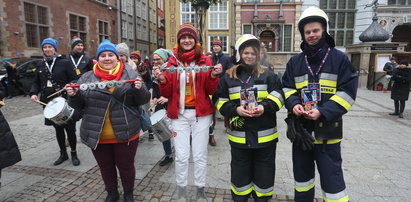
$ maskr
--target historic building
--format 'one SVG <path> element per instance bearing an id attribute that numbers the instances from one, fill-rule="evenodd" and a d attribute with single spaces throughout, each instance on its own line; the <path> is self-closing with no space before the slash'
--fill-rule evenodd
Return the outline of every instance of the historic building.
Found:
<path id="1" fill-rule="evenodd" d="M 214 5 L 210 5 L 207 14 L 204 29 L 204 33 L 203 46 L 206 51 L 211 51 L 211 43 L 214 38 L 218 38 L 222 41 L 223 47 L 223 52 L 231 54 L 230 46 L 234 46 L 235 40 L 233 19 L 234 1 L 232 0 L 222 0 L 221 3 Z M 196 24 L 195 11 L 191 4 L 192 3 L 183 3 L 178 0 L 171 0 L 169 1 L 165 1 L 165 24 L 166 32 L 165 47 L 170 50 L 177 42 L 176 35 L 180 25 L 186 22 L 191 22 L 195 25 Z"/>
<path id="2" fill-rule="evenodd" d="M 18 57 L 23 56 L 27 57 L 38 56 L 42 56 L 42 51 L 40 47 L 41 41 L 45 38 L 52 37 L 59 41 L 59 48 L 58 52 L 64 54 L 70 52 L 70 39 L 75 36 L 79 37 L 84 41 L 87 52 L 92 56 L 94 55 L 100 42 L 105 39 L 109 39 L 115 43 L 118 41 L 117 22 L 118 5 L 116 0 L 99 0 L 87 1 L 81 0 L 61 1 L 39 0 L 0 0 L 0 57 Z M 93 11 L 93 15 L 90 15 L 90 11 Z"/>

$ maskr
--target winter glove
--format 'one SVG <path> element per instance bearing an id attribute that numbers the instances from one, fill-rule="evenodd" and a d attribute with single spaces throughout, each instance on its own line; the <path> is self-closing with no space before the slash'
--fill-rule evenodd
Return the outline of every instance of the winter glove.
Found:
<path id="1" fill-rule="evenodd" d="M 287 137 L 291 142 L 295 142 L 298 137 L 297 138 L 297 134 L 296 127 L 295 126 L 297 117 L 293 114 L 292 113 L 288 113 L 288 115 L 286 119 L 284 120 L 287 124 L 287 131 L 286 133 Z"/>
<path id="2" fill-rule="evenodd" d="M 297 119 L 295 123 L 296 123 L 295 127 L 298 135 L 300 139 L 299 144 L 300 148 L 304 151 L 309 151 L 313 149 L 314 147 L 314 143 L 315 139 L 314 138 L 303 126 L 303 125 L 299 119 L 302 119 L 300 118 L 298 119 Z"/>

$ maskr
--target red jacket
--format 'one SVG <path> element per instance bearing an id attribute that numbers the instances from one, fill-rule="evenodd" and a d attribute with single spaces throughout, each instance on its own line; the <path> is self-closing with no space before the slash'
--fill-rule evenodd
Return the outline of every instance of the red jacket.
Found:
<path id="1" fill-rule="evenodd" d="M 210 99 L 210 95 L 214 94 L 218 86 L 219 78 L 211 78 L 211 69 L 209 69 L 208 72 L 201 71 L 195 74 L 195 90 L 196 94 L 195 96 L 196 116 L 199 117 L 207 115 L 214 113 L 214 108 Z M 162 96 L 169 99 L 167 109 L 168 113 L 167 114 L 169 118 L 174 119 L 178 118 L 179 109 L 180 87 L 180 80 L 179 82 L 180 74 L 177 72 L 171 73 L 165 70 L 164 75 L 166 78 L 166 83 L 159 85 L 160 92 Z M 208 57 L 204 55 L 195 63 L 200 66 L 203 65 L 212 66 L 212 60 Z M 167 67 L 174 66 L 178 66 L 176 59 L 174 57 L 170 57 L 168 62 Z"/>

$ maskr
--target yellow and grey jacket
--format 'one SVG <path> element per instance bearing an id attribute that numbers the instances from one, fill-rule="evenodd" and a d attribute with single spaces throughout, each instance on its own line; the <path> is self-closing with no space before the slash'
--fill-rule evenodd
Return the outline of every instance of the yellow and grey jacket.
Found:
<path id="1" fill-rule="evenodd" d="M 228 74 L 225 74 L 220 80 L 217 92 L 219 99 L 217 103 L 217 110 L 225 117 L 228 137 L 231 145 L 242 148 L 263 148 L 277 142 L 278 134 L 276 124 L 276 112 L 281 109 L 284 103 L 284 96 L 282 92 L 282 86 L 280 80 L 277 75 L 270 71 L 266 70 L 258 77 L 254 74 L 250 77 L 248 84 L 246 81 L 250 75 L 250 72 L 246 71 L 241 65 L 237 67 L 237 77 L 241 79 L 244 83 L 237 79 L 230 78 Z M 237 114 L 236 109 L 240 104 L 240 90 L 245 88 L 256 87 L 258 91 L 257 94 L 258 104 L 264 106 L 264 114 L 259 117 L 242 117 Z M 227 125 L 233 126 L 228 128 Z"/>
<path id="2" fill-rule="evenodd" d="M 356 97 L 358 82 L 358 74 L 346 55 L 342 52 L 334 48 L 331 48 L 328 57 L 325 62 L 324 65 L 316 79 L 321 85 L 321 100 L 318 104 L 318 109 L 321 113 L 321 117 L 317 122 L 329 123 L 341 121 L 342 117 L 353 105 Z M 306 88 L 309 82 L 315 82 L 305 62 L 305 57 L 304 53 L 301 53 L 291 58 L 287 65 L 286 70 L 282 79 L 283 89 L 285 97 L 285 106 L 291 113 L 293 108 L 296 104 L 301 104 L 301 89 Z M 324 55 L 328 47 L 329 46 L 323 48 L 323 53 L 319 60 L 313 61 L 307 60 L 315 73 L 318 68 Z M 310 131 L 313 131 L 315 125 L 314 121 L 309 120 L 305 120 L 304 126 Z M 327 143 L 332 144 L 341 141 L 341 139 L 322 137 L 324 139 L 328 139 Z M 317 139 L 315 143 L 323 143 Z"/>

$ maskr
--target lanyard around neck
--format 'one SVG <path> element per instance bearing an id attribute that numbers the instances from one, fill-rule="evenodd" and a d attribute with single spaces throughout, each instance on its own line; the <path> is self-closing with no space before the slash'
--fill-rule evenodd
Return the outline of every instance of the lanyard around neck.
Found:
<path id="1" fill-rule="evenodd" d="M 319 73 L 323 67 L 326 60 L 330 52 L 330 48 L 329 47 L 318 69 L 315 75 L 312 70 L 312 69 L 309 64 L 307 59 L 307 55 L 305 55 L 305 60 L 308 70 L 309 68 L 310 73 L 314 79 L 315 79 L 315 78 Z"/>
<path id="2" fill-rule="evenodd" d="M 52 72 L 52 70 L 54 66 L 56 60 L 56 56 L 55 58 L 54 56 L 52 64 L 51 65 L 50 67 L 47 61 L 45 61 L 45 63 L 47 67 L 51 74 Z"/>
<path id="3" fill-rule="evenodd" d="M 80 64 L 81 60 L 82 59 L 84 55 L 81 55 L 81 56 L 77 62 L 78 63 L 75 62 L 73 57 L 72 56 L 71 54 L 70 57 L 72 61 L 75 66 L 75 69 L 77 69 L 79 64 Z"/>

